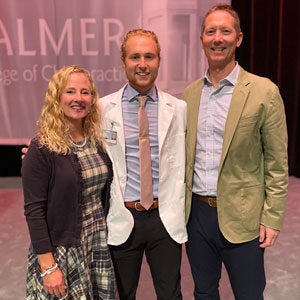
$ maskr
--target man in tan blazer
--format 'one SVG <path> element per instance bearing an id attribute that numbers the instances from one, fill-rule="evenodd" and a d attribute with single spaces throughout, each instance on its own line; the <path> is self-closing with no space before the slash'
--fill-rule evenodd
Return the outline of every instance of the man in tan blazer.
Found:
<path id="1" fill-rule="evenodd" d="M 287 193 L 288 181 L 287 154 L 287 133 L 284 106 L 277 86 L 267 79 L 249 73 L 242 69 L 235 60 L 235 49 L 240 46 L 243 37 L 237 13 L 229 5 L 218 5 L 209 10 L 203 21 L 201 40 L 208 62 L 209 67 L 204 77 L 197 80 L 186 88 L 182 97 L 187 103 L 187 123 L 186 210 L 188 234 L 187 252 L 195 284 L 194 299 L 220 299 L 218 288 L 223 262 L 227 270 L 235 298 L 241 300 L 263 299 L 263 293 L 265 285 L 264 258 L 264 248 L 273 245 L 283 224 L 283 218 Z"/>

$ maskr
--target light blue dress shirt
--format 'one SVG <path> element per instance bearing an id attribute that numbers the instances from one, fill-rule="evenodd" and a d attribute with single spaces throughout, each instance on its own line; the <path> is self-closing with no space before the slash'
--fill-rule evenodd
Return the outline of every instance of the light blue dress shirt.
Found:
<path id="1" fill-rule="evenodd" d="M 204 84 L 202 92 L 198 117 L 196 151 L 193 181 L 193 192 L 200 195 L 216 196 L 217 190 L 218 171 L 221 155 L 225 125 L 231 101 L 233 91 L 238 77 L 239 69 L 238 62 L 232 72 L 224 79 L 220 81 L 218 90 L 215 88 L 209 79 L 208 72 L 207 70 L 204 79 Z"/>
<path id="2" fill-rule="evenodd" d="M 125 150 L 127 174 L 127 178 L 125 190 L 125 201 L 135 201 L 140 199 L 140 183 L 139 150 L 139 143 L 138 112 L 139 104 L 138 100 L 134 99 L 139 93 L 132 87 L 128 84 L 125 89 L 122 98 L 122 105 L 125 140 Z M 150 145 L 152 166 L 153 188 L 154 192 L 153 193 L 154 198 L 158 198 L 159 167 L 159 158 L 158 135 L 158 99 L 157 90 L 154 85 L 146 94 L 152 98 L 148 99 L 145 106 L 149 122 Z"/>

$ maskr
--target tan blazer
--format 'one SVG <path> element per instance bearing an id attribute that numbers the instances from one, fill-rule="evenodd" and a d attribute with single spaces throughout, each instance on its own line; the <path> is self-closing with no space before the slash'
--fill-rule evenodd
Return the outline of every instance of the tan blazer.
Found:
<path id="1" fill-rule="evenodd" d="M 172 239 L 178 243 L 183 243 L 187 241 L 187 235 L 185 223 L 185 145 L 186 123 L 186 103 L 168 94 L 158 90 L 158 124 L 159 152 L 159 189 L 158 193 L 159 203 L 159 213 L 161 220 Z M 113 245 L 119 245 L 125 242 L 129 236 L 134 226 L 134 220 L 131 213 L 124 205 L 124 197 L 126 182 L 125 139 L 124 132 L 122 110 L 122 96 L 125 86 L 122 89 L 99 100 L 99 104 L 102 110 L 104 121 L 104 129 L 111 129 L 113 123 L 113 128 L 117 133 L 117 142 L 113 143 L 107 142 L 108 146 L 108 153 L 113 163 L 113 168 L 114 174 L 111 186 L 111 194 L 110 207 L 107 218 L 108 234 L 108 244 Z"/>
<path id="2" fill-rule="evenodd" d="M 284 106 L 277 86 L 267 79 L 251 74 L 240 68 L 238 80 L 234 90 L 225 127 L 223 146 L 220 163 L 217 187 L 218 219 L 220 229 L 226 239 L 233 243 L 238 243 L 248 241 L 258 237 L 260 224 L 279 230 L 282 228 L 287 193 L 288 181 L 287 148 L 287 133 Z M 192 188 L 199 104 L 203 86 L 203 79 L 200 78 L 188 86 L 181 97 L 187 102 L 187 126 L 186 149 L 187 160 L 186 171 L 186 221 L 188 221 L 191 208 Z"/>

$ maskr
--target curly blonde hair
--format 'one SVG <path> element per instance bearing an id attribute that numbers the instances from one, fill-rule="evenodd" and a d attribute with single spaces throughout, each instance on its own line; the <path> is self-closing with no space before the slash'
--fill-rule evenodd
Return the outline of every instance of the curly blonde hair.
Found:
<path id="1" fill-rule="evenodd" d="M 37 137 L 41 145 L 45 146 L 52 152 L 65 155 L 71 153 L 72 148 L 71 141 L 70 129 L 61 106 L 61 98 L 63 91 L 66 86 L 69 76 L 74 73 L 81 73 L 85 75 L 89 81 L 92 98 L 92 103 L 90 111 L 83 121 L 83 129 L 85 136 L 89 138 L 89 141 L 92 146 L 102 145 L 103 142 L 102 137 L 102 119 L 100 110 L 97 103 L 99 96 L 92 78 L 87 70 L 75 65 L 70 65 L 62 68 L 54 74 L 49 83 L 45 96 L 44 102 L 38 122 L 39 129 L 37 135 Z"/>

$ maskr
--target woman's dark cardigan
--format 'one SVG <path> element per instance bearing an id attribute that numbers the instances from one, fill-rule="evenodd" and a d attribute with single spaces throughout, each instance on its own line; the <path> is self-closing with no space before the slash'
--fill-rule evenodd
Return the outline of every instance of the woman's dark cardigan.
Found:
<path id="1" fill-rule="evenodd" d="M 22 177 L 25 207 L 25 215 L 28 226 L 33 249 L 36 254 L 51 252 L 55 246 L 61 245 L 67 247 L 80 245 L 80 237 L 82 226 L 82 199 L 83 182 L 81 172 L 81 168 L 76 154 L 62 155 L 51 152 L 45 147 L 41 147 L 36 139 L 32 139 L 27 154 L 23 160 L 21 172 Z M 109 209 L 110 187 L 113 173 L 112 168 L 112 164 L 108 156 L 102 148 L 98 147 L 98 152 L 108 167 L 108 180 L 99 198 L 107 215 L 108 207 Z"/>

